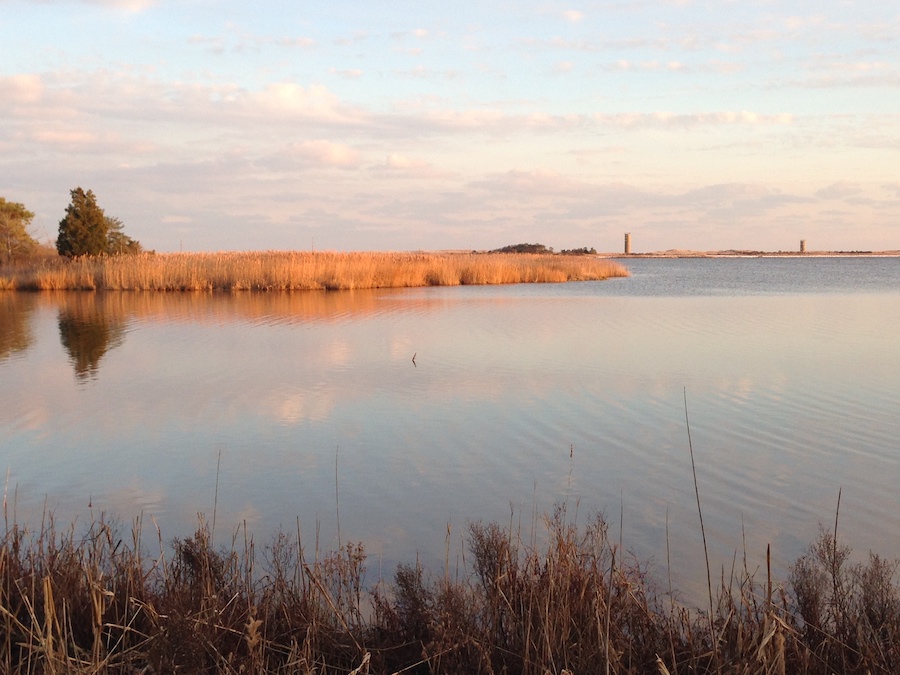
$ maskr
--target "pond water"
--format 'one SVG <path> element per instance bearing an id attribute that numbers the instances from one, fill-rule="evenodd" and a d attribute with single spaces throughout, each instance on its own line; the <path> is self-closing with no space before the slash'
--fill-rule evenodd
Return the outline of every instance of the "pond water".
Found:
<path id="1" fill-rule="evenodd" d="M 6 472 L 7 519 L 35 526 L 46 510 L 60 522 L 84 522 L 105 511 L 128 523 L 138 516 L 157 522 L 165 539 L 192 533 L 199 512 L 216 521 L 216 542 L 227 542 L 242 523 L 264 544 L 278 528 L 301 532 L 307 549 L 334 550 L 339 540 L 363 541 L 368 549 L 370 576 L 389 576 L 397 562 L 419 561 L 438 572 L 461 561 L 467 521 L 495 520 L 529 534 L 535 517 L 563 501 L 580 519 L 601 510 L 626 548 L 664 574 L 669 556 L 674 584 L 692 596 L 706 581 L 687 430 L 689 425 L 701 502 L 714 571 L 746 556 L 751 567 L 764 565 L 766 545 L 771 543 L 775 570 L 783 572 L 816 536 L 820 523 L 832 529 L 840 494 L 839 526 L 846 542 L 863 555 L 869 548 L 889 557 L 900 555 L 900 339 L 900 258 L 742 258 L 738 259 L 628 259 L 631 278 L 566 284 L 278 294 L 0 293 L 0 468 Z"/>

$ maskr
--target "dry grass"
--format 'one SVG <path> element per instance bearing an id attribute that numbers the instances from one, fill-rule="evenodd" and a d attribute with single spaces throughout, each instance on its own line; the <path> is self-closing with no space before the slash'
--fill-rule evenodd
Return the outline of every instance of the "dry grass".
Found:
<path id="1" fill-rule="evenodd" d="M 154 254 L 73 259 L 47 259 L 35 264 L 21 264 L 0 269 L 0 290 L 140 290 L 144 291 L 251 290 L 337 290 L 473 284 L 496 284 L 593 280 L 628 275 L 627 269 L 615 261 L 583 256 L 509 254 L 418 253 L 264 252 L 260 253 L 172 254 Z"/>
<path id="2" fill-rule="evenodd" d="M 468 538 L 468 569 L 431 576 L 417 566 L 400 565 L 391 583 L 380 583 L 366 591 L 366 552 L 357 544 L 309 560 L 298 535 L 278 534 L 262 552 L 245 531 L 238 531 L 229 548 L 216 549 L 202 520 L 193 536 L 166 545 L 157 531 L 149 553 L 138 520 L 124 537 L 118 526 L 101 518 L 79 533 L 72 527 L 59 532 L 50 517 L 34 533 L 10 523 L 0 544 L 0 671 L 10 674 L 165 673 L 523 673 L 721 673 L 764 674 L 895 673 L 900 665 L 900 602 L 894 580 L 895 565 L 873 556 L 867 564 L 849 565 L 849 550 L 825 533 L 794 566 L 788 586 L 757 582 L 746 570 L 723 577 L 711 618 L 680 605 L 656 586 L 647 566 L 630 558 L 610 539 L 602 516 L 578 528 L 562 506 L 543 520 L 546 544 L 540 547 L 495 524 L 471 523 Z"/>

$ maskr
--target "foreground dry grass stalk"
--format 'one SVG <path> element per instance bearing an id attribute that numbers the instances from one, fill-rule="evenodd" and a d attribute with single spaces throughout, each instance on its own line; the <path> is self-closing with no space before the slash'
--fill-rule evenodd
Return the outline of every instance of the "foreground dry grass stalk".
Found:
<path id="1" fill-rule="evenodd" d="M 586 256 L 508 254 L 408 253 L 263 252 L 201 254 L 187 253 L 44 260 L 37 265 L 22 265 L 0 270 L 0 289 L 29 290 L 141 290 L 145 291 L 250 290 L 339 290 L 473 284 L 496 284 L 593 280 L 628 275 L 626 268 L 614 261 Z"/>
<path id="2" fill-rule="evenodd" d="M 545 547 L 522 543 L 519 536 L 494 524 L 472 523 L 469 528 L 470 571 L 430 577 L 418 566 L 399 565 L 393 581 L 365 590 L 366 556 L 362 546 L 351 544 L 310 562 L 298 535 L 280 534 L 260 553 L 247 533 L 238 531 L 229 548 L 215 549 L 203 520 L 193 536 L 165 545 L 157 531 L 151 553 L 146 552 L 139 520 L 127 536 L 101 517 L 82 532 L 56 529 L 51 517 L 34 534 L 8 522 L 0 547 L 0 671 L 13 675 L 52 673 L 342 673 L 522 673 L 740 673 L 750 675 L 794 673 L 896 673 L 900 664 L 900 603 L 893 577 L 896 565 L 873 556 L 867 565 L 849 565 L 849 551 L 825 533 L 793 567 L 787 590 L 756 582 L 746 570 L 721 583 L 712 619 L 681 606 L 657 590 L 645 564 L 633 561 L 607 536 L 607 525 L 600 516 L 577 528 L 562 506 L 544 520 Z"/>

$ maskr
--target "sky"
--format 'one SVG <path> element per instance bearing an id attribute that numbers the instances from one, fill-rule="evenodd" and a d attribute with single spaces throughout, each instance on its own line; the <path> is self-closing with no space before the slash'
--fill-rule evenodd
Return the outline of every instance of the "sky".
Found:
<path id="1" fill-rule="evenodd" d="M 73 188 L 91 189 L 107 215 L 121 219 L 126 233 L 156 251 L 491 249 L 524 242 L 621 252 L 626 231 L 635 252 L 689 249 L 797 250 L 803 238 L 809 250 L 900 250 L 900 4 L 895 0 L 834 0 L 430 1 L 0 0 L 0 195 L 36 213 L 31 232 L 40 240 L 54 241 Z"/>

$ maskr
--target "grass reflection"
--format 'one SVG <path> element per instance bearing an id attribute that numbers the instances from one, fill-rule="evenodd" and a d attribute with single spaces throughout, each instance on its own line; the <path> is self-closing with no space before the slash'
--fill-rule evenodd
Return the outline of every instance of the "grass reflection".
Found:
<path id="1" fill-rule="evenodd" d="M 30 325 L 31 316 L 36 306 L 36 301 L 33 296 L 13 293 L 0 293 L 0 362 L 15 353 L 23 353 L 33 344 L 34 338 Z"/>

